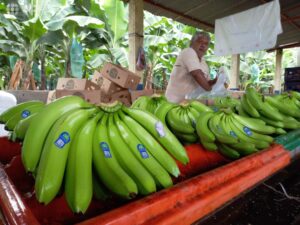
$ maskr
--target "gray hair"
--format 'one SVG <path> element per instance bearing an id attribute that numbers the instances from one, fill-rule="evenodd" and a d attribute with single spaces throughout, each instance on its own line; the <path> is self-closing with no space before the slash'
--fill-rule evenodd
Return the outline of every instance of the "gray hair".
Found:
<path id="1" fill-rule="evenodd" d="M 207 38 L 209 41 L 209 43 L 211 39 L 209 33 L 202 31 L 198 31 L 192 36 L 191 40 L 191 44 L 199 38 L 202 37 Z"/>

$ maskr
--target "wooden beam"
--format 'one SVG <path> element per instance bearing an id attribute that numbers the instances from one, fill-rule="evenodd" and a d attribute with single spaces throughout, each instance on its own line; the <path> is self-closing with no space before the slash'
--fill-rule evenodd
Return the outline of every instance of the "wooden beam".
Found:
<path id="1" fill-rule="evenodd" d="M 136 68 L 136 64 L 138 56 L 138 51 L 140 47 L 143 47 L 143 23 L 144 19 L 143 8 L 143 0 L 130 0 L 129 3 L 129 70 L 130 70 L 138 75 L 142 77 L 143 71 L 137 71 Z"/>
<path id="2" fill-rule="evenodd" d="M 282 49 L 278 49 L 277 51 L 276 49 L 276 60 L 275 71 L 274 90 L 275 93 L 280 93 L 281 91 L 281 80 L 282 70 L 281 72 L 282 68 L 282 59 L 283 51 Z"/>
<path id="3" fill-rule="evenodd" d="M 230 79 L 230 83 L 229 87 L 230 89 L 234 89 L 239 88 L 239 82 L 240 66 L 240 55 L 238 54 L 234 54 L 233 56 L 232 54 L 231 70 Z"/>

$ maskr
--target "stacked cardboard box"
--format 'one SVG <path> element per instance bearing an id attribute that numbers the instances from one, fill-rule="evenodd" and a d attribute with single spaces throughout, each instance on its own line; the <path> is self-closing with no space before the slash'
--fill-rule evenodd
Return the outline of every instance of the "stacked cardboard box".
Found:
<path id="1" fill-rule="evenodd" d="M 48 103 L 58 98 L 69 95 L 74 95 L 82 97 L 82 98 L 91 103 L 95 104 L 99 104 L 101 101 L 101 93 L 99 85 L 93 82 L 86 79 L 70 78 L 59 78 L 57 83 L 56 90 L 54 91 L 49 92 L 47 103 L 48 101 Z"/>

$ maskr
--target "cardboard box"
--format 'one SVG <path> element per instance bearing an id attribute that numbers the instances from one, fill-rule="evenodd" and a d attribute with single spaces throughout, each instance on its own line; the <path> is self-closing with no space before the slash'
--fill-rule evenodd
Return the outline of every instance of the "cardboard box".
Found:
<path id="1" fill-rule="evenodd" d="M 56 97 L 57 99 L 64 96 L 73 95 L 81 97 L 88 102 L 92 103 L 93 104 L 99 104 L 101 101 L 101 91 L 99 90 L 56 90 Z"/>
<path id="2" fill-rule="evenodd" d="M 106 95 L 110 96 L 115 93 L 118 92 L 126 90 L 129 90 L 124 88 L 123 88 L 115 83 L 111 81 L 110 80 L 103 77 L 103 82 L 101 87 L 101 91 Z"/>
<path id="3" fill-rule="evenodd" d="M 96 71 L 95 71 L 91 80 L 94 84 L 95 83 L 101 88 L 103 81 L 104 78 L 100 72 Z"/>
<path id="4" fill-rule="evenodd" d="M 234 98 L 239 99 L 241 98 L 241 95 L 242 97 L 245 92 L 246 91 L 229 91 L 230 96 Z"/>
<path id="5" fill-rule="evenodd" d="M 47 101 L 46 102 L 47 104 L 53 102 L 56 98 L 56 90 L 51 90 L 53 91 L 49 91 L 48 94 Z"/>
<path id="6" fill-rule="evenodd" d="M 154 93 L 153 89 L 143 89 L 145 90 L 132 91 L 130 92 L 131 96 L 131 101 L 133 102 L 138 98 L 142 96 L 150 96 L 154 94 Z"/>
<path id="7" fill-rule="evenodd" d="M 86 79 L 70 78 L 59 78 L 57 84 L 56 89 L 59 90 L 100 90 L 100 86 L 99 86 L 95 83 Z"/>
<path id="8" fill-rule="evenodd" d="M 102 68 L 101 73 L 104 77 L 124 88 L 128 88 L 134 90 L 136 90 L 138 84 L 139 84 L 141 77 L 140 77 L 128 70 L 117 65 L 115 65 L 111 63 L 105 63 L 104 67 Z"/>
<path id="9" fill-rule="evenodd" d="M 6 90 L 6 92 L 7 92 L 14 95 L 16 97 L 17 101 L 18 104 L 24 102 L 34 100 L 38 100 L 46 103 L 47 101 L 49 91 L 47 90 Z"/>
<path id="10" fill-rule="evenodd" d="M 113 94 L 111 97 L 110 102 L 113 102 L 117 100 L 123 103 L 124 105 L 129 106 L 131 105 L 131 96 L 129 91 L 128 90 L 124 90 Z"/>

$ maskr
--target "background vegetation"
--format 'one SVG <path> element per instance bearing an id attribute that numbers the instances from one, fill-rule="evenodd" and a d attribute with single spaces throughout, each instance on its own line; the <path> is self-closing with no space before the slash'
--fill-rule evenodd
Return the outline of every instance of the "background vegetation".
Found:
<path id="1" fill-rule="evenodd" d="M 54 89 L 58 77 L 91 77 L 94 71 L 101 68 L 104 62 L 108 61 L 128 67 L 128 8 L 122 1 L 118 0 L 42 0 L 5 0 L 0 6 L 0 89 L 6 88 L 16 62 L 19 58 L 24 61 L 25 65 L 20 87 L 32 69 L 38 89 Z M 174 63 L 179 52 L 189 45 L 189 40 L 196 29 L 163 17 L 157 17 L 145 11 L 144 26 L 144 49 L 146 53 L 147 65 L 144 78 L 153 82 L 153 87 L 159 89 L 163 88 L 170 75 Z M 241 55 L 240 77 L 243 89 L 249 82 L 262 89 L 270 87 L 273 82 L 275 67 L 275 52 L 269 53 L 261 51 Z M 213 52 L 214 46 L 214 36 L 212 35 L 212 41 L 206 57 L 211 70 L 211 77 L 215 75 L 221 65 L 230 69 L 231 57 L 216 57 Z M 296 66 L 296 52 L 292 49 L 284 50 L 283 68 Z"/>

